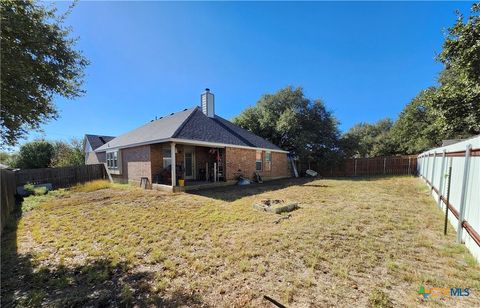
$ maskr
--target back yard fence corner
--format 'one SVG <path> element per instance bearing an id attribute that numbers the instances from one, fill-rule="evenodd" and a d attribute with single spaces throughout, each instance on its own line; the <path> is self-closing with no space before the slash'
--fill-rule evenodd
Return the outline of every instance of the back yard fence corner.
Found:
<path id="1" fill-rule="evenodd" d="M 480 144 L 480 135 L 476 137 L 444 147 L 435 148 L 420 154 L 417 159 L 417 170 L 422 179 L 426 182 L 430 189 L 432 195 L 435 199 L 438 207 L 446 213 L 445 217 L 453 226 L 456 232 L 456 239 L 458 243 L 464 243 L 478 261 L 480 261 Z M 449 212 L 454 215 L 448 215 Z"/>
<path id="2" fill-rule="evenodd" d="M 68 187 L 80 183 L 84 183 L 92 180 L 103 179 L 107 178 L 107 173 L 104 164 L 94 164 L 88 165 L 52 168 L 28 169 L 15 171 L 4 169 L 0 169 L 1 179 L 0 183 L 1 189 L 1 201 L 0 210 L 1 214 L 0 227 L 0 233 L 5 226 L 8 219 L 17 208 L 15 195 L 18 187 L 27 184 L 41 184 L 50 183 L 54 189 Z"/>

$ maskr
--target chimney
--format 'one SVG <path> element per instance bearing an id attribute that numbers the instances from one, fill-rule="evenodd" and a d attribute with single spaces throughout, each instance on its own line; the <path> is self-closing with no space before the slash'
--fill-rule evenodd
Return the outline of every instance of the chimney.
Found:
<path id="1" fill-rule="evenodd" d="M 215 114 L 214 105 L 214 97 L 213 93 L 210 92 L 210 89 L 206 88 L 204 92 L 201 95 L 201 103 L 202 111 L 206 116 L 211 117 L 213 118 Z"/>

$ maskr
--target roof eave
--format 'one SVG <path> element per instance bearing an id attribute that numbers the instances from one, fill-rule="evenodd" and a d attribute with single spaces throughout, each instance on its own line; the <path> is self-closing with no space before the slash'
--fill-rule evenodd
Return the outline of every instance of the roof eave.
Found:
<path id="1" fill-rule="evenodd" d="M 203 146 L 218 147 L 228 147 L 267 151 L 282 153 L 290 153 L 287 151 L 280 149 L 262 148 L 258 147 L 244 146 L 232 144 L 220 143 L 202 141 L 186 139 L 176 138 L 164 138 L 166 139 L 161 139 L 144 142 L 136 143 L 122 146 L 110 147 L 102 149 L 105 146 L 103 146 L 93 151 L 97 153 L 102 152 L 113 151 L 121 149 L 153 144 L 157 143 L 172 142 L 183 144 Z"/>

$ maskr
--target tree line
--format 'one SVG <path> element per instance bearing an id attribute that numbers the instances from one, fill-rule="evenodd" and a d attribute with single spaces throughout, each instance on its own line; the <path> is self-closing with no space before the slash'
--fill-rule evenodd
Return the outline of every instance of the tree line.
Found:
<path id="1" fill-rule="evenodd" d="M 322 161 L 326 166 L 343 158 L 381 156 L 403 154 L 417 154 L 427 149 L 441 145 L 443 139 L 460 139 L 480 134 L 480 28 L 479 3 L 472 5 L 471 15 L 466 18 L 458 12 L 456 22 L 447 31 L 442 50 L 435 59 L 444 65 L 436 84 L 421 91 L 406 105 L 396 120 L 386 118 L 374 123 L 358 123 L 343 134 L 339 132 L 337 120 L 320 99 L 311 100 L 305 97 L 302 88 L 286 87 L 273 94 L 266 94 L 253 106 L 246 109 L 238 116 L 233 119 L 235 123 L 265 138 L 291 152 L 304 161 Z"/>
<path id="2" fill-rule="evenodd" d="M 399 154 L 417 154 L 427 149 L 441 145 L 443 139 L 460 139 L 480 134 L 480 20 L 479 11 L 480 7 L 477 3 L 472 6 L 471 15 L 466 18 L 458 12 L 456 22 L 447 31 L 442 50 L 437 56 L 437 60 L 444 65 L 437 79 L 437 84 L 421 91 L 405 107 L 395 122 L 389 119 L 383 119 L 374 124 L 360 123 L 351 128 L 343 137 L 344 141 L 349 145 L 348 155 L 373 156 Z"/>
<path id="3" fill-rule="evenodd" d="M 73 138 L 70 142 L 60 141 L 53 141 L 37 140 L 26 143 L 20 147 L 19 151 L 15 153 L 0 152 L 0 162 L 8 167 L 16 169 L 29 169 L 53 167 L 78 166 L 85 164 L 85 157 L 83 149 L 83 140 Z"/>
<path id="4" fill-rule="evenodd" d="M 358 123 L 342 135 L 339 130 L 337 120 L 320 99 L 305 98 L 302 88 L 287 87 L 275 93 L 263 95 L 254 106 L 246 109 L 234 119 L 235 123 L 267 139 L 305 161 L 320 161 L 324 164 L 330 164 L 349 157 L 367 157 L 400 154 L 416 154 L 432 147 L 440 145 L 443 139 L 464 138 L 480 133 L 480 7 L 478 3 L 472 5 L 471 15 L 465 17 L 458 13 L 456 21 L 447 31 L 442 50 L 436 59 L 444 65 L 436 84 L 418 93 L 405 107 L 396 120 L 382 119 L 375 123 Z M 26 0 L 6 0 L 0 2 L 2 59 L 0 132 L 1 148 L 14 146 L 32 130 L 39 129 L 40 125 L 58 117 L 58 110 L 54 103 L 54 96 L 73 98 L 83 95 L 82 87 L 85 67 L 90 63 L 75 47 L 76 39 L 72 37 L 71 29 L 63 24 L 68 11 L 62 15 L 57 14 L 56 9 L 39 2 Z M 40 167 L 82 163 L 80 142 L 70 143 L 40 141 L 24 144 L 17 155 L 1 154 L 2 162 L 7 161 L 11 167 L 30 168 L 28 160 L 36 162 L 35 166 Z M 33 158 L 34 153 L 42 158 Z"/>

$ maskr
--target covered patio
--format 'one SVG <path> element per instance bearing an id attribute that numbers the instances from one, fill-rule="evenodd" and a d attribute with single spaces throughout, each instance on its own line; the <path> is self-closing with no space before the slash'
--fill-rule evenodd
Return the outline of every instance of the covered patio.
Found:
<path id="1" fill-rule="evenodd" d="M 152 161 L 151 160 L 152 176 L 152 188 L 157 189 L 175 191 L 183 191 L 187 190 L 218 186 L 222 186 L 230 184 L 226 181 L 225 158 L 225 147 L 216 147 L 187 143 L 179 143 L 171 142 L 151 145 Z"/>

